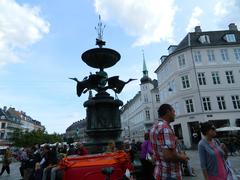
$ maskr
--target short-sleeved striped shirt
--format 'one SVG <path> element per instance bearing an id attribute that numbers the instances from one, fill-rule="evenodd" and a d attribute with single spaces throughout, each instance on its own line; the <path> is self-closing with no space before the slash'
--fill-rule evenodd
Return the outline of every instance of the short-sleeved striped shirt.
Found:
<path id="1" fill-rule="evenodd" d="M 178 180 L 182 179 L 180 167 L 180 163 L 171 162 L 164 160 L 163 153 L 163 149 L 172 149 L 177 151 L 176 146 L 176 137 L 172 129 L 168 123 L 167 121 L 160 119 L 159 121 L 154 124 L 150 131 L 150 138 L 152 145 L 154 155 L 156 159 L 156 164 L 154 172 L 154 177 L 158 180 L 164 180 L 170 178 Z"/>

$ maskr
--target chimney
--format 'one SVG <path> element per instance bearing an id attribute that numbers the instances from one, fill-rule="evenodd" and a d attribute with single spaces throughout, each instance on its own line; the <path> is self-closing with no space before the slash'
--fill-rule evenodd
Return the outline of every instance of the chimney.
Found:
<path id="1" fill-rule="evenodd" d="M 195 28 L 195 32 L 202 32 L 201 27 L 200 26 L 196 26 Z"/>
<path id="2" fill-rule="evenodd" d="M 7 106 L 4 106 L 3 109 L 4 112 L 8 111 L 7 110 Z"/>
<path id="3" fill-rule="evenodd" d="M 228 27 L 229 27 L 229 31 L 230 30 L 238 31 L 237 25 L 234 24 L 236 23 L 230 23 Z"/>

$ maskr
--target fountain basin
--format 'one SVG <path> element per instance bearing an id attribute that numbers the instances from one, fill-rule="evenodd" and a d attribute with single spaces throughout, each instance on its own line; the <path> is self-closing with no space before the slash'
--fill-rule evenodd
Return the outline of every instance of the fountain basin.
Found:
<path id="1" fill-rule="evenodd" d="M 94 68 L 98 68 L 102 69 L 111 67 L 117 63 L 120 59 L 121 58 L 120 54 L 116 51 L 112 49 L 106 48 L 94 48 L 89 50 L 88 50 L 83 53 L 82 56 L 82 60 L 89 66 Z"/>

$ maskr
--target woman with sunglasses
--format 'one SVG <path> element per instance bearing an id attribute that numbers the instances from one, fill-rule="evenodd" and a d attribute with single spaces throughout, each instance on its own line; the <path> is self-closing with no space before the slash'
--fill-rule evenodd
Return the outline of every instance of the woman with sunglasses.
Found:
<path id="1" fill-rule="evenodd" d="M 225 161 L 226 149 L 223 143 L 221 145 L 219 141 L 214 139 L 216 135 L 216 130 L 214 126 L 209 122 L 205 122 L 200 124 L 200 128 L 204 138 L 201 139 L 198 145 L 198 149 L 200 158 L 200 163 L 203 174 L 205 180 L 227 180 L 228 173 L 226 168 L 225 165 Z"/>

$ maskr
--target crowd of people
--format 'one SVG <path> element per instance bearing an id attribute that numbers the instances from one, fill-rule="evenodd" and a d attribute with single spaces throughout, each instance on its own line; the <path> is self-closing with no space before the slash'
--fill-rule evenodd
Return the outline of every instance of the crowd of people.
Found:
<path id="1" fill-rule="evenodd" d="M 78 143 L 75 145 L 64 145 L 58 144 L 54 145 L 47 144 L 40 146 L 41 145 L 36 145 L 32 147 L 22 148 L 14 156 L 15 159 L 21 162 L 19 169 L 21 175 L 24 180 L 44 180 L 53 179 L 53 180 L 57 179 L 58 174 L 57 173 L 59 168 L 58 164 L 61 159 L 67 156 L 72 156 L 74 155 L 79 156 L 88 155 L 88 150 L 84 147 L 82 143 Z M 9 148 L 5 152 L 3 157 L 2 168 L 0 175 L 4 173 L 5 169 L 9 175 L 10 173 L 10 164 L 13 157 Z"/>
<path id="2" fill-rule="evenodd" d="M 52 145 L 48 144 L 42 145 L 36 145 L 32 147 L 22 148 L 14 155 L 14 159 L 15 159 L 21 162 L 19 169 L 21 175 L 24 180 L 57 180 L 62 179 L 63 175 L 60 169 L 59 163 L 63 157 L 77 157 L 87 155 L 89 154 L 88 149 L 81 143 L 76 143 L 75 145 L 71 144 L 58 144 Z M 115 152 L 119 150 L 123 150 L 129 155 L 129 159 L 130 159 L 132 163 L 137 153 L 137 148 L 135 142 L 124 141 L 123 146 L 119 148 L 116 147 L 115 143 L 112 139 L 108 144 L 105 150 L 106 153 L 110 153 Z M 5 151 L 0 176 L 6 171 L 10 175 L 10 163 L 13 158 L 13 154 L 11 152 L 9 148 Z M 123 177 L 126 180 L 130 179 L 133 176 L 130 171 Z M 130 167 L 129 170 L 133 170 Z"/>
<path id="3" fill-rule="evenodd" d="M 186 152 L 182 141 L 179 140 L 175 135 L 173 130 L 169 124 L 175 120 L 175 110 L 170 104 L 162 104 L 158 110 L 158 121 L 153 124 L 152 128 L 148 132 L 144 134 L 144 141 L 135 143 L 134 138 L 131 143 L 129 140 L 125 140 L 122 147 L 120 149 L 123 150 L 128 154 L 133 164 L 136 157 L 139 157 L 142 166 L 141 179 L 146 180 L 181 180 L 183 175 L 192 176 L 196 176 L 194 169 L 191 165 L 191 161 Z M 51 146 L 47 144 L 42 147 L 38 145 L 28 148 L 23 148 L 18 152 L 17 159 L 22 163 L 19 169 L 24 180 L 54 180 L 61 176 L 58 172 L 59 167 L 58 164 L 63 157 L 75 155 L 80 156 L 88 155 L 88 151 L 81 142 L 74 145 L 61 145 Z M 216 128 L 209 122 L 200 123 L 200 129 L 202 134 L 202 138 L 198 144 L 198 148 L 200 163 L 204 179 L 207 180 L 234 180 L 234 175 L 228 160 L 228 150 L 225 144 L 216 139 Z M 10 173 L 11 154 L 8 148 L 4 155 L 0 176 L 6 170 L 9 175 Z M 105 153 L 109 153 L 116 152 L 120 148 L 117 148 L 115 143 L 113 140 L 108 143 Z M 125 179 L 129 179 L 134 176 L 128 175 L 124 175 Z"/>

